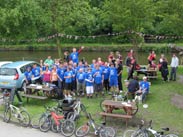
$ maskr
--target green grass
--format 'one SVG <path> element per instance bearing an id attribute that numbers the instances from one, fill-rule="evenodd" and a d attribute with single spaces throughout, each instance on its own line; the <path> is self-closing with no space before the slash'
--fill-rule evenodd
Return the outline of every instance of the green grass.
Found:
<path id="1" fill-rule="evenodd" d="M 183 109 L 180 109 L 174 106 L 171 102 L 171 97 L 175 94 L 177 93 L 183 95 L 183 84 L 178 81 L 174 82 L 174 81 L 164 83 L 161 79 L 160 74 L 158 71 L 158 79 L 156 80 L 151 80 L 150 94 L 148 95 L 146 103 L 150 106 L 146 109 L 144 109 L 141 104 L 139 110 L 139 111 L 135 117 L 131 120 L 129 122 L 127 130 L 128 129 L 135 129 L 137 128 L 137 124 L 140 123 L 141 118 L 147 122 L 151 120 L 153 120 L 153 128 L 159 131 L 161 127 L 169 127 L 171 132 L 175 133 L 179 135 L 179 137 L 183 137 L 183 129 L 182 131 L 183 123 Z M 34 99 L 30 99 L 29 103 L 27 104 L 25 98 L 24 101 L 24 107 L 27 109 L 31 116 L 35 115 L 36 114 L 44 112 L 44 108 L 43 105 L 56 105 L 56 102 L 52 100 L 46 100 L 45 102 Z M 96 122 L 99 123 L 103 120 L 98 113 L 101 111 L 99 105 L 101 98 L 91 99 L 81 98 L 81 100 L 85 105 L 87 109 L 87 111 L 91 113 Z M 125 125 L 125 121 L 118 119 L 114 119 L 108 118 L 107 121 L 107 125 L 115 127 L 118 132 L 119 137 L 122 134 L 126 128 Z M 80 119 L 77 124 L 78 126 L 81 125 L 87 121 L 87 120 L 82 113 L 82 115 Z M 183 75 L 183 68 L 179 68 L 178 71 L 179 75 Z M 123 75 L 123 80 L 127 78 L 126 70 L 124 70 Z M 3 112 L 2 106 L 0 109 L 1 113 Z M 126 87 L 123 88 L 126 90 Z"/>

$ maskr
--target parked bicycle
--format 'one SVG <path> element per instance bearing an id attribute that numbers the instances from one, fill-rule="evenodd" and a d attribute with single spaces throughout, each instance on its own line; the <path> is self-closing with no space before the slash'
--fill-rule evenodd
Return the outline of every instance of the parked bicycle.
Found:
<path id="1" fill-rule="evenodd" d="M 68 119 L 67 118 L 66 120 L 64 115 L 59 115 L 55 112 L 58 112 L 54 109 L 56 108 L 46 107 L 44 108 L 46 108 L 46 112 L 42 115 L 39 121 L 39 125 L 40 129 L 42 132 L 46 132 L 51 129 L 54 132 L 61 132 L 61 134 L 67 137 L 72 136 L 74 133 L 75 129 L 75 125 L 73 121 Z"/>
<path id="2" fill-rule="evenodd" d="M 89 112 L 88 117 L 89 121 L 85 124 L 80 127 L 76 130 L 75 135 L 78 137 L 84 137 L 88 135 L 90 130 L 90 127 L 92 127 L 94 131 L 94 133 L 96 136 L 103 137 L 115 137 L 116 133 L 116 131 L 111 127 L 105 127 L 105 123 L 101 124 L 102 125 L 97 125 L 93 119 L 92 118 L 90 113 Z"/>
<path id="3" fill-rule="evenodd" d="M 148 137 L 152 136 L 157 137 L 178 137 L 178 136 L 174 134 L 170 134 L 164 135 L 164 131 L 169 131 L 169 128 L 162 128 L 162 131 L 157 131 L 153 129 L 152 128 L 152 120 L 151 120 L 146 128 L 145 126 L 144 128 L 144 122 L 143 120 L 139 127 L 139 129 L 135 130 L 129 130 L 125 131 L 124 135 L 122 136 L 125 137 Z"/>
<path id="4" fill-rule="evenodd" d="M 85 108 L 84 104 L 82 104 L 80 99 L 76 99 L 75 103 L 74 104 L 73 111 L 69 112 L 67 115 L 67 119 L 70 119 L 74 121 L 78 119 L 79 119 L 81 111 L 87 116 L 86 108 Z"/>
<path id="5" fill-rule="evenodd" d="M 27 127 L 30 125 L 30 116 L 28 112 L 22 108 L 19 108 L 11 104 L 10 105 L 10 101 L 9 99 L 10 95 L 7 91 L 7 93 L 5 93 L 3 98 L 4 98 L 5 107 L 4 116 L 4 121 L 8 123 L 11 120 L 12 116 L 16 118 L 22 126 Z"/>

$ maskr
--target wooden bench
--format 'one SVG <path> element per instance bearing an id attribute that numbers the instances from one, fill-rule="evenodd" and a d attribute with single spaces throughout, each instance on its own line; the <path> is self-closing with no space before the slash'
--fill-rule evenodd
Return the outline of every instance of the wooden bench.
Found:
<path id="1" fill-rule="evenodd" d="M 132 117 L 131 115 L 130 115 L 116 114 L 103 112 L 100 112 L 100 116 L 101 114 L 104 118 L 105 116 L 105 121 L 106 123 L 106 118 L 107 116 L 117 118 L 125 118 L 126 122 L 126 126 L 127 128 L 128 120 L 133 118 Z"/>
<path id="2" fill-rule="evenodd" d="M 26 97 L 27 99 L 27 104 L 29 100 L 29 98 L 31 98 L 43 100 L 45 100 L 49 97 L 43 96 L 39 96 L 26 94 L 21 94 L 22 97 Z"/>

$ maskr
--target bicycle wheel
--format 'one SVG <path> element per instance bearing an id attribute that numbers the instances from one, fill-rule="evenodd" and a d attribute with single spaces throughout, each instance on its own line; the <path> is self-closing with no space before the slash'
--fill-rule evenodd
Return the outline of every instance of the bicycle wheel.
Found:
<path id="1" fill-rule="evenodd" d="M 131 136 L 132 137 L 148 137 L 149 136 L 148 133 L 140 129 L 140 130 L 135 131 Z"/>
<path id="2" fill-rule="evenodd" d="M 132 115 L 135 115 L 138 111 L 138 104 L 136 103 L 134 107 L 132 109 Z"/>
<path id="3" fill-rule="evenodd" d="M 45 114 L 43 114 L 40 119 L 39 121 L 39 125 L 40 131 L 45 132 L 47 132 L 51 127 L 51 121 L 50 116 L 49 116 Z"/>
<path id="4" fill-rule="evenodd" d="M 86 124 L 81 126 L 76 130 L 75 135 L 77 137 L 83 137 L 87 135 L 88 135 L 89 131 L 90 131 L 90 127 Z"/>
<path id="5" fill-rule="evenodd" d="M 56 123 L 53 121 L 52 120 L 51 129 L 54 133 L 57 133 L 58 131 Z"/>
<path id="6" fill-rule="evenodd" d="M 8 122 L 7 123 L 10 121 L 11 117 L 11 108 L 9 107 L 8 106 L 5 110 L 4 115 L 4 119 L 3 117 L 4 122 Z"/>
<path id="7" fill-rule="evenodd" d="M 103 112 L 107 111 L 106 110 L 105 106 L 102 104 L 105 99 L 102 99 L 100 102 L 100 107 Z"/>
<path id="8" fill-rule="evenodd" d="M 69 112 L 67 115 L 67 119 L 74 121 L 76 120 L 76 114 L 73 112 Z"/>
<path id="9" fill-rule="evenodd" d="M 41 118 L 41 114 L 36 114 L 38 115 L 34 115 L 31 120 L 31 127 L 37 129 L 39 128 L 39 119 Z"/>
<path id="10" fill-rule="evenodd" d="M 61 125 L 61 134 L 62 134 L 67 137 L 69 137 L 73 135 L 75 130 L 75 125 L 73 121 L 68 119 L 64 121 Z"/>
<path id="11" fill-rule="evenodd" d="M 30 117 L 30 116 L 28 112 L 24 110 L 23 109 L 20 113 L 20 118 L 18 118 L 21 125 L 25 127 L 28 127 L 30 124 L 30 120 L 31 122 Z"/>
<path id="12" fill-rule="evenodd" d="M 111 127 L 105 127 L 101 128 L 101 130 L 99 132 L 99 137 L 115 137 L 116 133 L 116 131 Z"/>
<path id="13" fill-rule="evenodd" d="M 178 137 L 178 135 L 172 134 L 169 134 L 165 135 L 165 137 Z"/>
<path id="14" fill-rule="evenodd" d="M 123 137 L 133 137 L 134 133 L 135 135 L 135 130 L 126 130 L 123 135 Z"/>

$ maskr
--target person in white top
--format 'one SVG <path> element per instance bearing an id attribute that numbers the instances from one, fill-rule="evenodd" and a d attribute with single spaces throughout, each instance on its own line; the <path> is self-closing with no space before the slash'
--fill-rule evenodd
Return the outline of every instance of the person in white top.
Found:
<path id="1" fill-rule="evenodd" d="M 171 66 L 170 80 L 176 81 L 176 72 L 179 64 L 179 60 L 177 56 L 174 54 L 173 55 L 171 61 L 170 68 Z"/>

